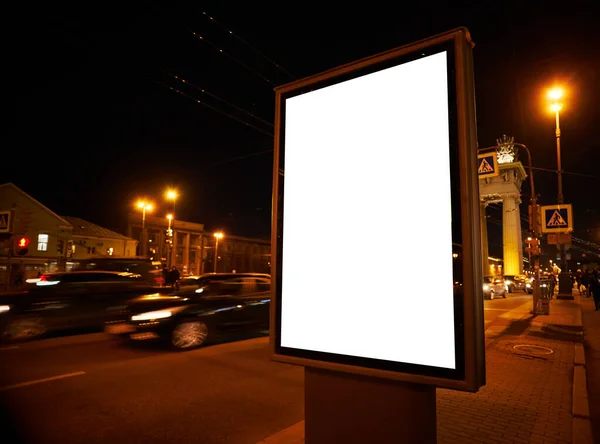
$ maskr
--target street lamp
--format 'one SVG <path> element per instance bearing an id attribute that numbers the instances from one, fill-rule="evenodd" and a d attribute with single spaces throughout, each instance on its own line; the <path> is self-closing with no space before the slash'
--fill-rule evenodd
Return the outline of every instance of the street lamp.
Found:
<path id="1" fill-rule="evenodd" d="M 145 225 L 146 215 L 146 211 L 151 211 L 153 207 L 151 203 L 144 201 L 138 201 L 137 206 L 139 208 L 142 210 L 142 223 L 141 244 L 142 242 L 141 255 L 146 257 L 147 253 L 146 229 Z"/>
<path id="2" fill-rule="evenodd" d="M 173 189 L 167 189 L 165 193 L 165 198 L 170 201 L 172 201 L 172 208 L 173 216 L 175 213 L 175 204 L 178 197 L 178 193 L 177 190 Z"/>
<path id="3" fill-rule="evenodd" d="M 561 151 L 560 138 L 561 134 L 560 125 L 560 112 L 563 107 L 561 100 L 564 95 L 563 88 L 555 87 L 548 91 L 547 95 L 551 103 L 550 109 L 555 113 L 555 118 L 556 126 L 555 130 L 556 142 L 558 185 L 557 202 L 559 205 L 564 203 L 562 180 L 562 172 Z M 572 292 L 572 284 L 568 272 L 568 267 L 566 253 L 566 243 L 562 240 L 560 243 L 561 267 L 562 269 L 559 276 L 559 294 L 556 298 L 573 299 Z"/>
<path id="4" fill-rule="evenodd" d="M 213 234 L 216 240 L 215 248 L 214 263 L 214 273 L 218 272 L 217 271 L 218 255 L 218 250 L 219 240 L 223 238 L 224 234 L 221 232 L 217 232 Z"/>

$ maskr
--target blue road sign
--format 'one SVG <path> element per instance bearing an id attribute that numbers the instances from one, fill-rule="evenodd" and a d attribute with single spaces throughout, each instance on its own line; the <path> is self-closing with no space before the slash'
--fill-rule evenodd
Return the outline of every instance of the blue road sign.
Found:
<path id="1" fill-rule="evenodd" d="M 478 176 L 480 179 L 488 177 L 493 177 L 499 175 L 499 171 L 497 158 L 496 151 L 488 153 L 478 155 L 478 162 L 477 164 Z"/>
<path id="2" fill-rule="evenodd" d="M 570 204 L 561 204 L 557 205 L 541 206 L 542 216 L 542 232 L 547 233 L 565 233 L 573 230 L 572 205 Z"/>

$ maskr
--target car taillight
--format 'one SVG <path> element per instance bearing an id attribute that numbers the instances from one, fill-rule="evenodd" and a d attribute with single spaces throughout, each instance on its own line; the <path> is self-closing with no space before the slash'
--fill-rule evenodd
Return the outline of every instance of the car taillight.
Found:
<path id="1" fill-rule="evenodd" d="M 41 275 L 43 276 L 40 276 L 39 281 L 46 281 L 48 280 L 46 276 L 45 275 Z"/>

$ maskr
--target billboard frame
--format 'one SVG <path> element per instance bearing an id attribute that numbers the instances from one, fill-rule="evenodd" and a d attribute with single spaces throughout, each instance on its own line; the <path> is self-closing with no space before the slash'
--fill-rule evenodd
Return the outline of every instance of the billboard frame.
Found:
<path id="1" fill-rule="evenodd" d="M 472 52 L 473 44 L 468 30 L 463 27 L 378 54 L 275 88 L 275 122 L 272 215 L 272 291 L 270 321 L 270 357 L 272 361 L 320 369 L 459 390 L 474 392 L 485 384 L 485 351 L 481 259 L 480 209 L 477 164 L 476 119 Z M 454 107 L 454 121 L 450 120 L 451 131 L 455 131 L 457 140 L 460 190 L 462 248 L 463 256 L 463 289 L 462 326 L 454 325 L 459 332 L 456 343 L 461 362 L 456 362 L 461 375 L 451 377 L 432 375 L 430 371 L 414 372 L 393 371 L 359 365 L 340 363 L 290 355 L 281 346 L 281 283 L 282 219 L 284 167 L 282 160 L 283 132 L 285 120 L 283 103 L 287 95 L 324 84 L 333 85 L 336 78 L 356 78 L 355 73 L 373 67 L 409 57 L 415 53 L 444 45 L 452 49 L 454 65 L 447 68 L 454 71 L 456 103 Z M 407 365 L 414 367 L 425 367 L 412 364 Z"/>

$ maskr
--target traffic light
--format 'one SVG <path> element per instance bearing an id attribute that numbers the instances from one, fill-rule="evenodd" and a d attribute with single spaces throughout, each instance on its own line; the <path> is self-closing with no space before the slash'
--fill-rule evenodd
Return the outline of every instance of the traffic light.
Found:
<path id="1" fill-rule="evenodd" d="M 540 255 L 541 253 L 539 240 L 536 238 L 529 238 L 526 240 L 529 246 L 525 248 L 526 251 L 531 253 L 533 255 Z"/>
<path id="2" fill-rule="evenodd" d="M 26 255 L 28 252 L 28 248 L 27 248 L 30 242 L 30 240 L 26 237 L 19 237 L 17 241 L 17 254 L 21 256 Z"/>

